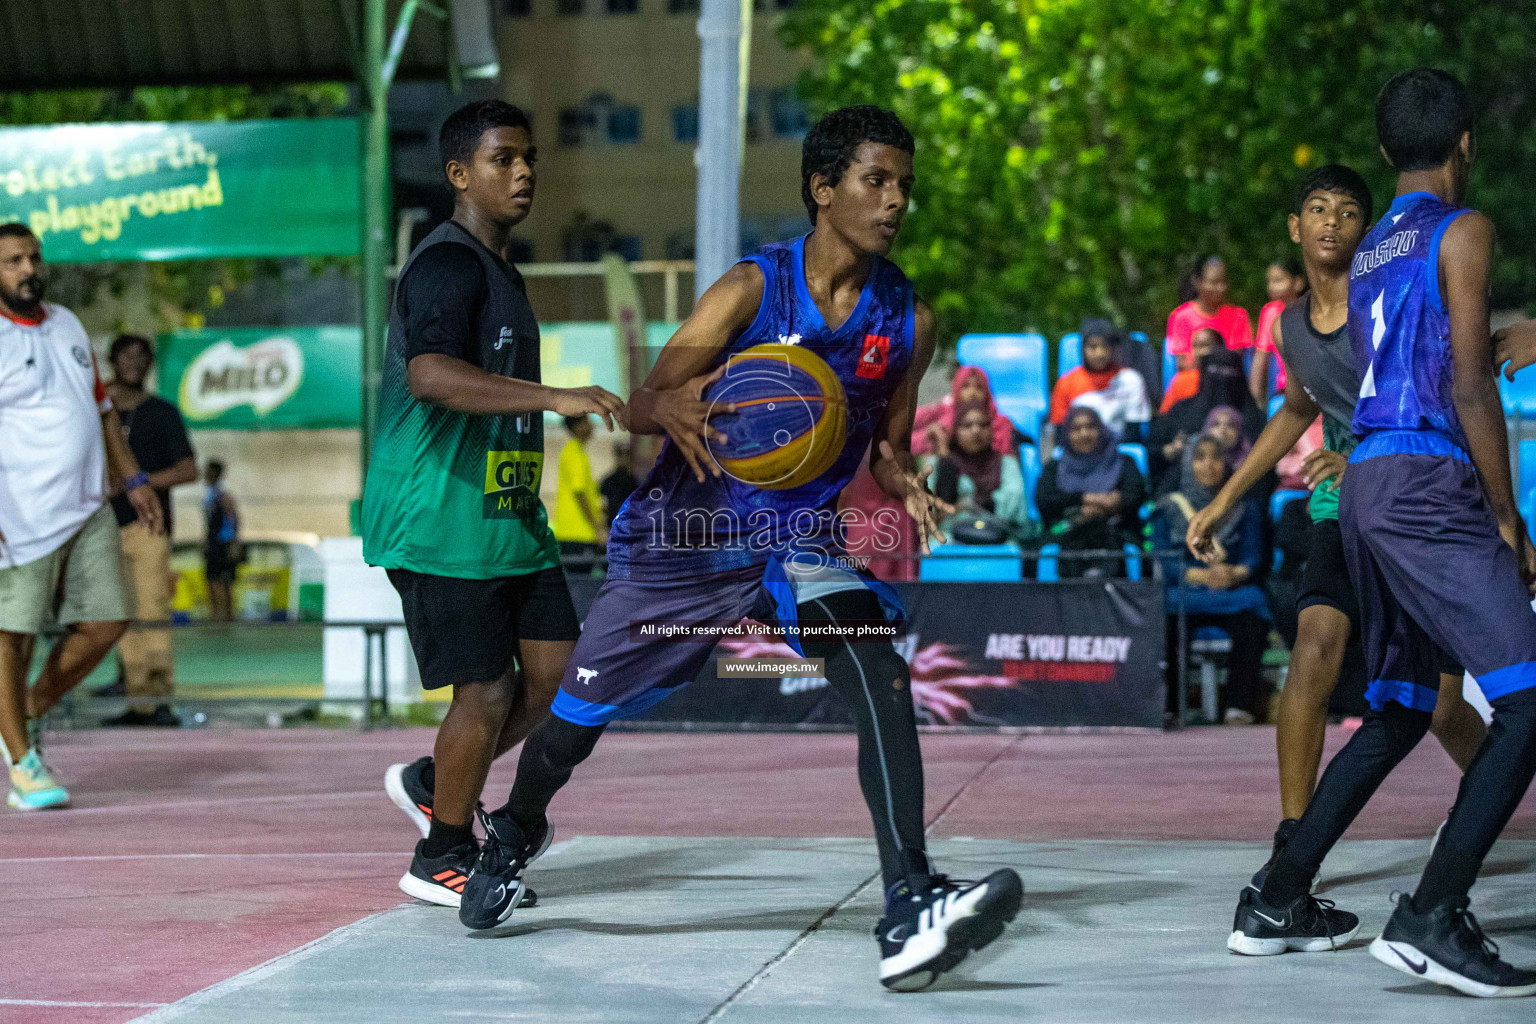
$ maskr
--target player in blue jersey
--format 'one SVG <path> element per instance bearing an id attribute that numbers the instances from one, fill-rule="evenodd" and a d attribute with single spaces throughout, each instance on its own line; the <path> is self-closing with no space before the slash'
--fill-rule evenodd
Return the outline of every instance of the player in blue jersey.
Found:
<path id="1" fill-rule="evenodd" d="M 886 912 L 878 927 L 881 983 L 897 989 L 922 988 L 999 935 L 1020 907 L 1023 885 L 1012 870 L 998 870 L 979 882 L 960 882 L 935 872 L 925 852 L 922 767 L 907 665 L 887 640 L 860 643 L 828 635 L 827 624 L 885 623 L 901 614 L 893 592 L 850 566 L 843 550 L 835 502 L 869 450 L 871 474 L 887 493 L 901 500 L 926 536 L 947 509 L 922 487 L 909 450 L 917 387 L 934 351 L 932 316 L 899 269 L 885 258 L 906 214 L 913 182 L 914 139 L 894 114 L 869 105 L 832 111 L 804 139 L 801 192 L 814 229 L 795 242 L 769 246 L 735 265 L 706 291 L 630 401 L 631 431 L 667 435 L 656 466 L 611 524 L 608 579 L 596 597 L 548 720 L 529 735 L 508 804 L 482 817 L 487 839 L 462 896 L 460 918 L 468 928 L 489 928 L 509 917 L 523 888 L 523 870 L 551 841 L 546 807 L 612 720 L 637 715 L 696 677 L 716 644 L 713 638 L 650 639 L 631 627 L 652 623 L 734 622 L 743 617 L 779 622 L 807 657 L 825 659 L 826 678 L 847 702 L 857 724 L 859 779 L 872 816 L 886 892 Z M 765 341 L 796 345 L 820 355 L 840 378 L 847 396 L 847 441 L 830 469 L 804 486 L 771 492 L 725 475 L 706 446 L 713 415 L 733 410 L 706 402 L 706 390 L 726 373 L 730 356 Z"/>
<path id="2" fill-rule="evenodd" d="M 1249 954 L 1337 948 L 1359 929 L 1358 918 L 1308 894 L 1323 858 L 1388 774 L 1427 733 L 1437 698 L 1437 647 L 1464 663 L 1495 710 L 1489 733 L 1464 775 L 1458 796 L 1414 894 L 1402 897 L 1370 952 L 1395 969 L 1480 997 L 1536 995 L 1536 973 L 1504 963 L 1469 909 L 1469 894 L 1484 859 L 1536 775 L 1536 616 L 1529 603 L 1536 556 L 1513 498 L 1502 408 L 1494 379 L 1487 298 L 1494 231 L 1487 218 L 1461 206 L 1473 153 L 1471 104 L 1463 86 L 1447 72 L 1419 68 L 1393 78 L 1378 97 L 1376 117 L 1382 152 L 1399 172 L 1396 199 L 1356 250 L 1350 275 L 1348 329 L 1362 383 L 1352 426 L 1359 439 L 1341 486 L 1340 522 L 1350 574 L 1359 595 L 1371 709 L 1364 722 L 1330 764 L 1292 837 L 1275 859 L 1261 888 L 1243 891 L 1228 947 Z"/>

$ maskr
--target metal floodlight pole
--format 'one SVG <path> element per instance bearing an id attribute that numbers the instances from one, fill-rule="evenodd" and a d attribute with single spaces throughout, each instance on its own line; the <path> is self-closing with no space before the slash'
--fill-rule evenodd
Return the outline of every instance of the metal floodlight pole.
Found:
<path id="1" fill-rule="evenodd" d="M 744 10 L 749 12 L 751 0 L 702 0 L 697 32 L 701 40 L 699 136 L 695 159 L 697 169 L 695 298 L 699 296 L 738 259 L 740 243 L 739 200 L 744 114 L 745 62 L 743 48 Z"/>
<path id="2" fill-rule="evenodd" d="M 387 26 L 386 0 L 366 0 L 362 66 L 368 110 L 363 120 L 362 145 L 362 333 L 362 408 L 360 466 L 365 477 L 375 430 L 386 331 L 389 197 L 389 140 L 388 101 L 389 79 L 386 75 L 386 48 Z M 414 3 L 410 12 L 403 11 L 397 34 L 402 45 L 409 28 L 408 13 L 414 13 Z"/>

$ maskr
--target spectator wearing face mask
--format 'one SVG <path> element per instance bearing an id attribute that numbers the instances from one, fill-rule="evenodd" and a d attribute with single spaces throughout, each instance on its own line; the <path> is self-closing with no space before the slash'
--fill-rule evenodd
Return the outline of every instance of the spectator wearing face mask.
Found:
<path id="1" fill-rule="evenodd" d="M 1224 406 L 1238 411 L 1242 421 L 1241 434 L 1251 442 L 1263 428 L 1264 416 L 1253 403 L 1239 354 L 1219 347 L 1204 356 L 1199 367 L 1200 383 L 1196 394 L 1174 404 L 1168 411 L 1155 419 L 1150 430 L 1147 445 L 1154 493 L 1166 493 L 1178 483 L 1178 469 L 1184 462 L 1185 444 L 1201 432 L 1213 409 Z"/>

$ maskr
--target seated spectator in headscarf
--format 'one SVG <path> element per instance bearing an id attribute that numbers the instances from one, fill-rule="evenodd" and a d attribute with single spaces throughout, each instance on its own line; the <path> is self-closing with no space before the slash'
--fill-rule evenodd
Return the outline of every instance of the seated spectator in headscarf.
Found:
<path id="1" fill-rule="evenodd" d="M 1178 370 L 1168 384 L 1159 407 L 1159 413 L 1166 413 L 1178 402 L 1195 395 L 1198 390 L 1200 378 L 1199 367 L 1200 361 L 1213 350 L 1226 347 L 1220 334 L 1212 328 L 1200 328 L 1192 336 L 1188 367 Z"/>
<path id="2" fill-rule="evenodd" d="M 1166 649 L 1170 711 L 1177 706 L 1178 628 L 1177 612 L 1182 601 L 1189 633 L 1203 626 L 1217 626 L 1231 638 L 1227 689 L 1220 702 L 1219 717 L 1230 723 L 1246 723 L 1265 720 L 1270 696 L 1262 676 L 1262 658 L 1270 628 L 1265 594 L 1256 583 L 1263 557 L 1263 513 L 1255 502 L 1247 499 L 1216 531 L 1223 558 L 1210 565 L 1192 564 L 1178 556 L 1165 557 L 1164 576 L 1170 582 L 1166 605 L 1169 614 Z M 1176 490 L 1159 500 L 1153 540 L 1157 550 L 1177 549 L 1192 517 L 1212 501 L 1229 475 L 1225 450 L 1218 439 L 1200 434 L 1192 443 L 1192 457 Z"/>
<path id="3" fill-rule="evenodd" d="M 1281 458 L 1276 468 L 1279 488 L 1290 490 L 1309 490 L 1305 474 L 1305 459 L 1312 452 L 1324 448 L 1324 438 L 1321 415 L 1319 416 L 1286 455 Z"/>
<path id="4" fill-rule="evenodd" d="M 992 515 L 1005 524 L 1012 540 L 1028 540 L 1035 532 L 1035 525 L 1028 515 L 1021 467 L 1017 456 L 999 449 L 992 428 L 993 421 L 986 405 L 976 401 L 962 401 L 957 408 L 954 434 L 947 454 L 936 457 L 932 468 L 930 485 L 935 495 L 956 508 L 959 514 L 982 512 Z"/>
<path id="5" fill-rule="evenodd" d="M 904 502 L 885 493 L 868 470 L 869 457 L 867 451 L 858 471 L 840 495 L 838 504 L 844 527 L 846 551 L 853 557 L 867 559 L 866 571 L 877 579 L 887 582 L 912 581 L 918 578 L 916 556 L 920 550 L 915 525 L 905 509 Z"/>
<path id="6" fill-rule="evenodd" d="M 1222 405 L 1214 408 L 1207 414 L 1200 433 L 1214 437 L 1223 446 L 1228 473 L 1235 472 L 1251 451 L 1252 443 L 1243 433 L 1244 423 L 1241 413 L 1231 406 Z"/>
<path id="7" fill-rule="evenodd" d="M 1126 543 L 1137 541 L 1139 530 L 1138 511 L 1145 497 L 1145 484 L 1133 458 L 1118 452 L 1115 435 L 1107 428 L 1099 413 L 1089 405 L 1077 404 L 1067 414 L 1061 456 L 1044 466 L 1036 490 L 1036 504 L 1049 541 L 1060 545 L 1063 551 L 1118 550 Z M 1065 558 L 1060 560 L 1061 577 L 1123 575 L 1123 558 L 1089 560 Z"/>
<path id="8" fill-rule="evenodd" d="M 1202 431 L 1212 410 L 1220 406 L 1227 406 L 1238 411 L 1242 418 L 1242 434 L 1251 443 L 1262 429 L 1264 421 L 1249 392 L 1240 354 L 1218 347 L 1204 356 L 1200 364 L 1200 386 L 1195 395 L 1179 402 L 1152 422 L 1147 443 L 1152 491 L 1157 494 L 1166 493 L 1179 483 L 1178 469 L 1183 461 L 1185 445 Z"/>
<path id="9" fill-rule="evenodd" d="M 1058 428 L 1064 426 L 1070 407 L 1089 395 L 1095 396 L 1097 407 L 1107 429 L 1126 441 L 1139 441 L 1151 416 L 1145 382 L 1140 373 L 1123 365 L 1124 338 L 1109 320 L 1085 318 L 1080 327 L 1082 363 L 1058 379 L 1052 393 L 1049 421 Z"/>
<path id="10" fill-rule="evenodd" d="M 944 455 L 948 453 L 954 434 L 957 409 L 962 402 L 983 405 L 988 417 L 993 445 L 999 452 L 1010 453 L 1016 452 L 1021 443 L 1032 441 L 1017 430 L 1012 422 L 997 409 L 986 372 L 979 367 L 958 366 L 951 380 L 951 393 L 937 402 L 916 409 L 912 439 L 912 452 L 918 455 Z"/>

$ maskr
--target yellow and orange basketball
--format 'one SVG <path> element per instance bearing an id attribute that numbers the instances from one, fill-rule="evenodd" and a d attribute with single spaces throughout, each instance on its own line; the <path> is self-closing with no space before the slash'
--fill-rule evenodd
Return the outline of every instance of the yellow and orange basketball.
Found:
<path id="1" fill-rule="evenodd" d="M 802 486 L 827 471 L 841 454 L 846 440 L 847 409 L 844 388 L 830 366 L 815 353 L 794 345 L 766 342 L 729 357 L 724 377 L 713 385 L 706 397 L 710 402 L 735 404 L 736 412 L 715 417 L 710 423 L 728 438 L 724 444 L 710 439 L 710 451 L 722 469 L 737 480 L 765 489 L 782 490 Z"/>

